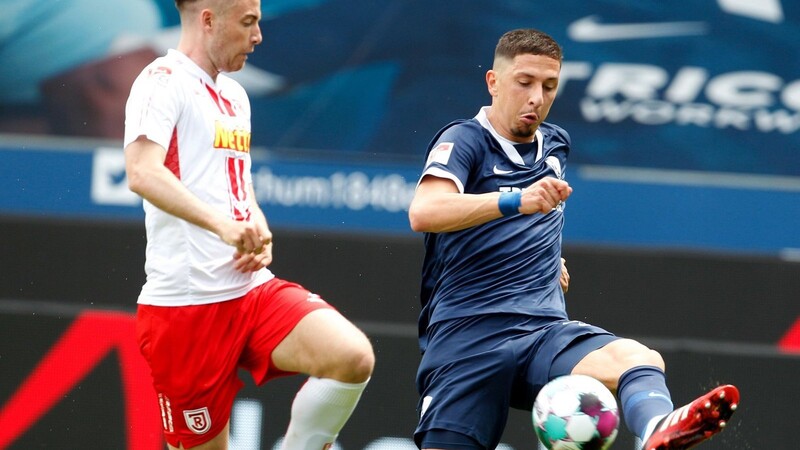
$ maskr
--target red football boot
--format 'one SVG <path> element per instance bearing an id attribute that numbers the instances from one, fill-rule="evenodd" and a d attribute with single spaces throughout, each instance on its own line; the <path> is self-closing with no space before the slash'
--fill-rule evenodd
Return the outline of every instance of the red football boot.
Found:
<path id="1" fill-rule="evenodd" d="M 739 390 L 733 385 L 724 385 L 716 388 L 686 405 L 673 411 L 661 420 L 643 446 L 643 450 L 683 450 L 688 449 L 720 432 L 726 425 L 739 403 Z"/>

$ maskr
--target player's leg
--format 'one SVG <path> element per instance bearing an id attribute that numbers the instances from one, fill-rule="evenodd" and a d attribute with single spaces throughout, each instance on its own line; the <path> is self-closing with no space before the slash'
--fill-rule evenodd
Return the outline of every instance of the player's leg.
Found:
<path id="1" fill-rule="evenodd" d="M 371 375 L 374 364 L 374 354 L 369 340 L 361 331 L 323 300 L 296 284 L 276 279 L 256 289 L 250 295 L 257 299 L 257 321 L 243 357 L 243 366 L 249 369 L 259 384 L 273 377 L 289 373 L 302 373 L 311 375 L 298 392 L 293 402 L 290 422 L 282 447 L 288 450 L 318 450 L 333 442 L 353 412 Z"/>
<path id="2" fill-rule="evenodd" d="M 663 368 L 664 364 L 660 355 L 635 341 L 618 337 L 601 328 L 578 321 L 563 320 L 545 325 L 546 340 L 536 351 L 530 364 L 538 369 L 528 371 L 536 376 L 528 379 L 530 392 L 525 398 L 524 408 L 531 408 L 533 397 L 546 382 L 560 376 L 571 374 L 587 375 L 599 380 L 610 389 L 617 392 L 622 404 L 623 414 L 629 429 L 639 437 L 651 419 L 665 415 L 673 409 L 665 383 Z"/>
<path id="3" fill-rule="evenodd" d="M 246 339 L 247 315 L 240 313 L 241 299 L 212 304 L 176 307 L 160 307 L 140 305 L 137 314 L 137 338 L 143 355 L 150 366 L 162 422 L 164 436 L 170 448 L 226 449 L 228 439 L 228 424 L 235 395 L 242 385 L 237 375 L 239 355 Z"/>
<path id="4" fill-rule="evenodd" d="M 665 368 L 664 360 L 659 353 L 631 339 L 617 339 L 589 353 L 576 363 L 572 370 L 573 374 L 589 375 L 601 381 L 612 391 L 617 391 L 621 376 L 632 368 L 639 367 L 653 367 L 663 373 Z"/>
<path id="5" fill-rule="evenodd" d="M 374 364 L 372 348 L 364 334 L 337 312 L 331 309 L 320 309 L 307 314 L 273 352 L 273 362 L 280 370 L 307 373 L 310 377 L 297 393 L 292 405 L 290 422 L 283 443 L 283 448 L 287 450 L 322 450 L 326 444 L 332 444 L 352 414 L 371 375 Z"/>
<path id="6" fill-rule="evenodd" d="M 687 405 L 674 411 L 669 391 L 666 385 L 663 360 L 659 353 L 633 340 L 620 339 L 589 353 L 574 366 L 572 373 L 588 375 L 598 379 L 617 392 L 628 429 L 635 435 L 646 442 L 645 450 L 685 449 L 711 437 L 723 428 L 738 404 L 738 391 L 732 386 L 718 388 Z"/>
<path id="7" fill-rule="evenodd" d="M 519 330 L 520 320 L 511 316 L 498 315 L 460 318 L 437 323 L 427 329 L 427 346 L 420 363 L 416 382 L 420 397 L 418 408 L 420 416 L 414 435 L 415 442 L 421 449 L 472 450 L 494 449 L 500 441 L 507 421 L 508 413 L 512 400 L 512 387 L 519 374 L 521 355 L 527 354 L 514 347 L 525 330 Z"/>
<path id="8" fill-rule="evenodd" d="M 349 383 L 362 383 L 370 377 L 374 363 L 374 357 L 371 345 L 367 337 L 361 331 L 334 309 L 318 309 L 309 313 L 299 321 L 294 328 L 273 351 L 272 360 L 276 367 L 284 371 L 305 373 L 318 378 L 326 378 Z"/>
<path id="9" fill-rule="evenodd" d="M 635 436 L 643 436 L 648 425 L 672 411 L 673 407 L 664 372 L 664 362 L 660 354 L 633 340 L 627 339 L 619 339 L 589 353 L 578 362 L 571 373 L 591 376 L 599 380 L 618 395 L 627 427 Z"/>
<path id="10" fill-rule="evenodd" d="M 510 402 L 510 393 L 516 371 L 516 356 L 511 349 L 502 348 L 464 355 L 445 364 L 426 361 L 421 362 L 423 370 L 418 378 L 421 396 L 419 404 L 420 418 L 414 437 L 419 447 L 424 450 L 438 449 L 455 450 L 483 450 L 495 448 L 500 441 L 507 419 Z M 437 358 L 430 348 L 425 354 Z"/>
<path id="11" fill-rule="evenodd" d="M 641 448 L 645 450 L 651 450 L 688 449 L 720 432 L 726 425 L 739 403 L 739 393 L 737 387 L 730 385 L 723 385 L 715 388 L 691 402 L 672 412 L 655 424 L 654 429 L 646 435 L 645 443 Z"/>

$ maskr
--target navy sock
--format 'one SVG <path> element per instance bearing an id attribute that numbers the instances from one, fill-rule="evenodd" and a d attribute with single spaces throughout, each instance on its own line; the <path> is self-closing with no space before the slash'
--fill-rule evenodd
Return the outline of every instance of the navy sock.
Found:
<path id="1" fill-rule="evenodd" d="M 620 376 L 617 390 L 622 409 L 622 413 L 627 427 L 635 435 L 641 437 L 645 431 L 648 422 L 655 417 L 668 414 L 674 409 L 666 383 L 665 374 L 660 368 L 652 366 L 639 366 L 628 370 Z"/>

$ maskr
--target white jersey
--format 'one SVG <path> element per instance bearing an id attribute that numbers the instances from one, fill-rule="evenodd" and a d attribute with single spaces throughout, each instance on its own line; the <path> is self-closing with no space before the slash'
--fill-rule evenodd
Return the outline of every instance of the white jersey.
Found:
<path id="1" fill-rule="evenodd" d="M 168 54 L 157 59 L 144 69 L 134 83 L 127 103 L 124 142 L 125 147 L 142 135 L 167 149 L 165 164 L 186 187 L 203 201 L 236 220 L 251 220 L 251 205 L 255 200 L 248 197 L 247 185 L 252 183 L 250 149 L 250 103 L 245 91 L 237 82 L 222 74 L 218 75 L 216 81 L 185 55 L 175 50 L 169 50 Z M 145 200 L 144 204 L 147 239 L 145 271 L 147 278 L 138 300 L 141 305 L 176 306 L 213 303 L 238 298 L 274 276 L 267 268 L 253 273 L 241 273 L 233 269 L 234 247 L 226 244 L 215 234 L 165 212 Z"/>

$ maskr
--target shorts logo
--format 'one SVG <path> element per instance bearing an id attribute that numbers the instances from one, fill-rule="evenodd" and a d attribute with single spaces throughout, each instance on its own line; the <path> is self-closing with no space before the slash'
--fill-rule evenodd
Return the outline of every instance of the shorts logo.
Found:
<path id="1" fill-rule="evenodd" d="M 188 428 L 195 434 L 203 434 L 210 430 L 211 424 L 210 417 L 207 406 L 202 408 L 193 410 L 187 410 L 183 411 L 184 417 Z"/>
<path id="2" fill-rule="evenodd" d="M 426 412 L 433 400 L 433 396 L 425 396 L 423 400 L 421 407 L 420 414 L 420 418 L 425 415 Z"/>
<path id="3" fill-rule="evenodd" d="M 166 395 L 162 393 L 158 393 L 159 407 L 160 407 L 163 426 L 164 430 L 168 432 L 174 432 L 173 420 L 171 407 L 171 403 L 169 399 Z"/>
<path id="4" fill-rule="evenodd" d="M 569 321 L 564 321 L 560 323 L 563 325 L 576 325 L 580 327 L 586 327 L 590 326 L 590 325 L 584 322 L 577 320 L 567 320 Z"/>

